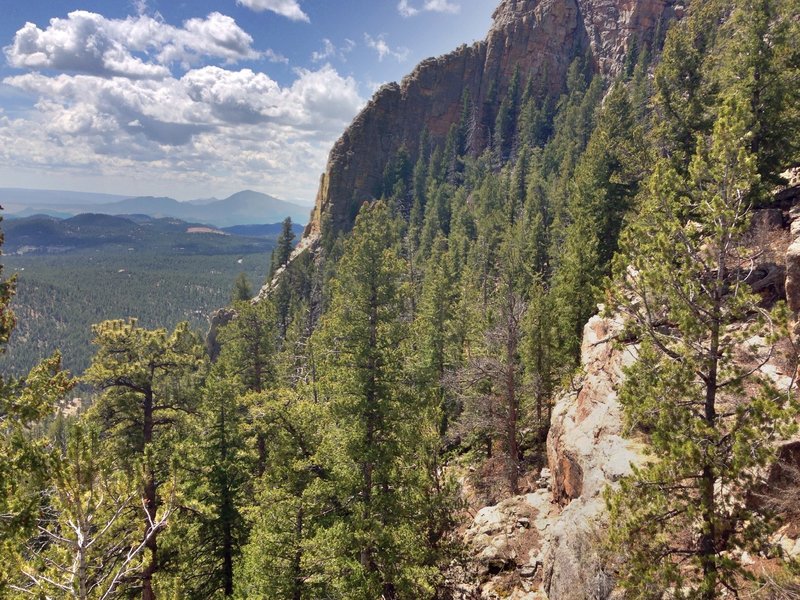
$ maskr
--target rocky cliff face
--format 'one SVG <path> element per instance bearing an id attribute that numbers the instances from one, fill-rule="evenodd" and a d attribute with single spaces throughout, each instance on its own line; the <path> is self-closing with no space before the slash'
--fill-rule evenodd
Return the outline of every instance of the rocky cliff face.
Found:
<path id="1" fill-rule="evenodd" d="M 425 60 L 399 84 L 393 83 L 382 87 L 336 143 L 331 152 L 326 170 L 322 177 L 314 211 L 305 235 L 312 236 L 319 233 L 322 215 L 327 215 L 334 229 L 348 229 L 362 203 L 373 198 L 387 162 L 403 146 L 414 161 L 421 133 L 427 127 L 433 140 L 440 143 L 461 116 L 463 93 L 468 92 L 474 109 L 470 147 L 476 154 L 487 147 L 496 112 L 515 70 L 519 67 L 522 83 L 531 79 L 540 94 L 556 94 L 563 89 L 568 66 L 577 55 L 588 54 L 598 72 L 612 76 L 621 69 L 629 44 L 651 38 L 659 20 L 669 19 L 673 12 L 672 0 L 503 0 L 494 13 L 494 22 L 486 39 L 471 46 L 464 46 L 445 56 Z"/>
<path id="2" fill-rule="evenodd" d="M 471 550 L 473 585 L 464 585 L 462 599 L 562 600 L 605 599 L 613 594 L 613 580 L 597 550 L 606 523 L 604 489 L 632 471 L 631 467 L 645 460 L 643 442 L 628 436 L 617 394 L 624 377 L 624 367 L 636 361 L 637 345 L 618 343 L 623 324 L 617 319 L 595 315 L 584 328 L 581 357 L 581 375 L 555 401 L 547 444 L 547 464 L 535 490 L 479 510 L 464 535 L 465 545 Z M 755 269 L 750 284 L 769 301 L 785 298 L 795 317 L 795 346 L 800 335 L 800 185 L 778 194 L 775 207 L 754 212 L 751 228 L 752 243 L 761 247 L 763 263 Z M 775 356 L 758 368 L 764 376 L 770 378 L 777 388 L 797 393 L 795 365 Z M 783 441 L 779 450 L 783 465 L 777 464 L 765 479 L 771 487 L 790 470 L 800 472 L 800 438 Z M 800 525 L 796 515 L 786 514 L 785 524 L 774 537 L 787 556 L 800 557 Z"/>
<path id="3" fill-rule="evenodd" d="M 465 543 L 474 549 L 475 576 L 481 581 L 471 597 L 485 599 L 508 597 L 518 600 L 607 598 L 612 586 L 596 548 L 603 525 L 605 511 L 604 488 L 631 472 L 631 465 L 642 461 L 643 453 L 640 444 L 623 436 L 622 408 L 617 400 L 617 388 L 622 380 L 624 366 L 632 363 L 636 356 L 636 345 L 619 346 L 614 342 L 622 327 L 621 321 L 596 316 L 585 326 L 582 347 L 582 376 L 574 382 L 573 389 L 565 392 L 555 402 L 547 445 L 548 468 L 543 470 L 538 490 L 480 510 L 465 535 Z M 521 527 L 518 515 L 526 516 Z"/>

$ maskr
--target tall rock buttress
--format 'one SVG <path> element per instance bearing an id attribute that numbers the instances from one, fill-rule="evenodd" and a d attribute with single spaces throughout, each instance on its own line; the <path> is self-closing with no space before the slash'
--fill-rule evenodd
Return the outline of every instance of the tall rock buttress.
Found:
<path id="1" fill-rule="evenodd" d="M 564 89 L 568 67 L 576 56 L 588 56 L 596 71 L 611 77 L 620 71 L 630 44 L 650 41 L 659 22 L 672 16 L 671 0 L 503 0 L 493 15 L 493 24 L 485 40 L 456 50 L 441 57 L 424 60 L 400 84 L 394 83 L 383 86 L 334 145 L 321 181 L 313 214 L 306 231 L 307 238 L 319 234 L 324 215 L 335 230 L 349 229 L 361 204 L 374 198 L 388 161 L 402 148 L 415 160 L 422 132 L 427 129 L 434 143 L 443 143 L 452 125 L 460 120 L 464 93 L 468 93 L 473 108 L 470 149 L 475 155 L 488 147 L 497 109 L 517 68 L 523 84 L 530 80 L 540 95 L 556 95 Z"/>

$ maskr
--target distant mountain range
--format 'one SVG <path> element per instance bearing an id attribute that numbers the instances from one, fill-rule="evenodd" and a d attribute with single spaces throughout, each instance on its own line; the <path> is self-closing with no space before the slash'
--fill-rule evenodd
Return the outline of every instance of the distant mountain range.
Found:
<path id="1" fill-rule="evenodd" d="M 10 188 L 0 188 L 0 202 L 6 209 L 5 217 L 10 219 L 39 215 L 47 215 L 61 219 L 84 213 L 115 215 L 146 215 L 156 218 L 171 217 L 185 221 L 223 227 L 276 223 L 290 217 L 294 223 L 305 224 L 312 208 L 278 199 L 263 193 L 247 190 L 236 193 L 225 199 L 201 199 L 183 202 L 167 197 L 131 197 L 46 190 L 25 190 Z"/>
<path id="2" fill-rule="evenodd" d="M 246 254 L 270 252 L 282 228 L 282 224 L 237 226 L 219 229 L 196 223 L 190 223 L 170 217 L 155 218 L 144 215 L 114 216 L 103 214 L 87 213 L 61 220 L 47 215 L 38 215 L 7 220 L 2 224 L 5 236 L 4 254 L 21 255 L 62 254 L 100 249 L 105 253 L 126 252 L 134 251 L 160 254 L 167 256 L 176 252 L 183 254 Z M 298 225 L 294 228 L 297 233 L 302 228 Z"/>

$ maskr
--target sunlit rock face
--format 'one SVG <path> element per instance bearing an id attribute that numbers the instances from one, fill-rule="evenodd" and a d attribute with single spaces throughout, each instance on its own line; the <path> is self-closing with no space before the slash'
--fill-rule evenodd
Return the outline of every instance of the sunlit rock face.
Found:
<path id="1" fill-rule="evenodd" d="M 563 91 L 568 67 L 575 57 L 588 55 L 596 71 L 612 77 L 622 68 L 629 45 L 650 40 L 658 26 L 673 15 L 674 9 L 666 0 L 504 0 L 495 11 L 493 24 L 485 40 L 456 50 L 444 56 L 423 61 L 400 84 L 392 83 L 381 88 L 333 147 L 319 189 L 314 213 L 306 231 L 307 236 L 319 232 L 323 214 L 335 230 L 349 229 L 361 204 L 376 195 L 387 162 L 402 148 L 415 160 L 422 132 L 427 129 L 433 140 L 441 143 L 461 117 L 464 94 L 468 93 L 471 105 L 468 149 L 476 155 L 486 148 L 499 105 L 517 68 L 523 85 L 530 79 L 539 95 L 554 95 Z"/>

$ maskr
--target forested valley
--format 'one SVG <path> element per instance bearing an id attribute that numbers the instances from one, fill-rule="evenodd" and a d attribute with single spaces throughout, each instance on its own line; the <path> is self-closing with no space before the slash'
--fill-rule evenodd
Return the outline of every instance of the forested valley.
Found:
<path id="1" fill-rule="evenodd" d="M 172 327 L 185 320 L 193 331 L 203 335 L 208 330 L 208 315 L 231 300 L 231 291 L 237 278 L 243 274 L 251 287 L 263 281 L 270 268 L 269 254 L 274 247 L 283 227 L 281 223 L 259 226 L 244 226 L 221 230 L 169 218 L 156 219 L 140 215 L 126 218 L 99 214 L 84 214 L 63 220 L 42 215 L 7 221 L 4 266 L 17 280 L 12 307 L 19 320 L 7 351 L 0 357 L 0 368 L 13 375 L 20 375 L 57 349 L 63 354 L 64 368 L 79 376 L 89 365 L 93 352 L 91 326 L 104 320 L 136 316 L 143 327 Z M 295 224 L 291 232 L 296 235 L 303 229 Z"/>
<path id="2" fill-rule="evenodd" d="M 752 363 L 779 354 L 794 374 L 798 356 L 790 334 L 794 315 L 781 295 L 760 294 L 748 279 L 767 243 L 753 238 L 750 222 L 755 209 L 780 208 L 774 193 L 788 189 L 788 170 L 800 164 L 800 27 L 794 0 L 711 0 L 690 3 L 686 16 L 631 46 L 621 73 L 612 81 L 598 74 L 587 56 L 572 61 L 564 90 L 549 95 L 518 69 L 487 123 L 476 124 L 473 98 L 463 95 L 461 119 L 440 144 L 425 132 L 415 153 L 401 149 L 387 165 L 374 201 L 363 203 L 351 229 L 335 226 L 322 214 L 319 241 L 293 252 L 291 235 L 277 240 L 264 292 L 253 302 L 242 288 L 211 352 L 188 324 L 152 329 L 134 319 L 102 321 L 93 327 L 94 357 L 79 381 L 63 370 L 57 351 L 22 378 L 3 376 L 0 391 L 0 598 L 217 598 L 317 600 L 477 598 L 463 537 L 474 506 L 490 506 L 531 491 L 548 460 L 546 443 L 556 397 L 578 377 L 584 324 L 599 311 L 625 320 L 619 343 L 637 342 L 638 352 L 619 393 L 628 435 L 639 440 L 649 458 L 605 492 L 610 521 L 592 543 L 600 587 L 569 597 L 680 598 L 796 598 L 800 591 L 800 565 L 770 537 L 788 519 L 798 523 L 798 478 L 783 486 L 785 505 L 750 501 L 776 457 L 776 443 L 796 436 L 800 408 L 793 378 L 786 392 L 740 358 L 745 342 Z M 7 278 L 0 288 L 0 341 L 6 344 L 16 323 L 10 308 L 16 282 Z M 91 402 L 79 410 L 59 408 L 77 383 L 92 388 Z M 478 124 L 491 130 L 491 147 L 476 154 L 471 140 Z M 523 597 L 518 581 L 497 597 Z M 769 566 L 757 571 L 752 556 Z"/>

